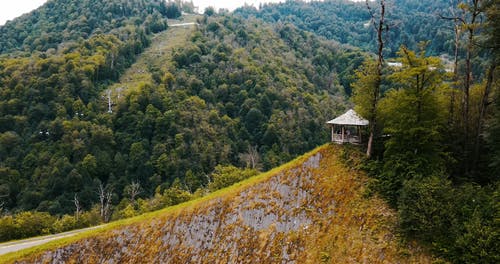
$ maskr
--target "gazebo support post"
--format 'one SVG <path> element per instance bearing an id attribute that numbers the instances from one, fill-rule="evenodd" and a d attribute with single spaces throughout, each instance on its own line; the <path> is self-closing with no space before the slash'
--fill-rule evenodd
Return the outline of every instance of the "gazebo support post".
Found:
<path id="1" fill-rule="evenodd" d="M 358 126 L 359 140 L 361 144 L 362 142 L 362 133 L 361 128 L 362 127 Z"/>
<path id="2" fill-rule="evenodd" d="M 342 124 L 341 129 L 341 139 L 343 145 L 344 142 L 344 138 L 345 128 Z"/>
<path id="3" fill-rule="evenodd" d="M 332 125 L 331 128 L 331 141 L 334 142 L 334 135 L 335 125 Z"/>

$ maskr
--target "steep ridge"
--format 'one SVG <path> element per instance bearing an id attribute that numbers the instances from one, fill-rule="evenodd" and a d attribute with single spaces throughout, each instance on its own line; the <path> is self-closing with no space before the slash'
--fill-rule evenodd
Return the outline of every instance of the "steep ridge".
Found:
<path id="1" fill-rule="evenodd" d="M 325 145 L 276 169 L 215 193 L 202 199 L 175 207 L 150 217 L 143 217 L 135 223 L 130 223 L 44 252 L 32 250 L 15 263 L 83 263 L 300 263 L 429 263 L 432 259 L 418 247 L 401 245 L 394 233 L 395 225 L 395 214 L 378 198 L 364 196 L 367 177 L 355 169 L 357 152 L 341 146 Z"/>

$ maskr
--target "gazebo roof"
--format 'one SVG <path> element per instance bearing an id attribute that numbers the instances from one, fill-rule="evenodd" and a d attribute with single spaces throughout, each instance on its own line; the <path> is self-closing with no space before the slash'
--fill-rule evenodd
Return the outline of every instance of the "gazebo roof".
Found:
<path id="1" fill-rule="evenodd" d="M 347 111 L 347 112 L 336 118 L 327 122 L 327 124 L 350 125 L 363 126 L 369 125 L 369 121 L 361 117 L 352 109 L 351 109 Z"/>

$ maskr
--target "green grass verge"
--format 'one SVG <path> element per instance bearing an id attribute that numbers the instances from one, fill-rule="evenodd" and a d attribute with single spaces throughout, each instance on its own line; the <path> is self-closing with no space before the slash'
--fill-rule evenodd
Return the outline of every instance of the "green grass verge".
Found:
<path id="1" fill-rule="evenodd" d="M 303 155 L 298 157 L 291 161 L 273 169 L 242 181 L 223 189 L 216 191 L 205 196 L 176 205 L 130 218 L 120 220 L 107 224 L 95 229 L 86 231 L 75 235 L 48 242 L 45 244 L 2 255 L 0 257 L 0 263 L 11 263 L 17 260 L 21 260 L 27 257 L 68 245 L 79 240 L 99 235 L 104 232 L 111 231 L 118 228 L 150 220 L 165 214 L 174 213 L 186 208 L 193 208 L 198 206 L 202 206 L 205 202 L 218 198 L 235 196 L 245 189 L 267 180 L 281 172 L 294 168 L 300 165 L 310 157 L 331 145 L 326 143 Z"/>

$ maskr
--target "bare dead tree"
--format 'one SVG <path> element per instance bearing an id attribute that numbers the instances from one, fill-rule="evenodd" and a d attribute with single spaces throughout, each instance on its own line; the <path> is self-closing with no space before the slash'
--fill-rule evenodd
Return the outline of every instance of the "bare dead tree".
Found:
<path id="1" fill-rule="evenodd" d="M 102 183 L 100 183 L 98 188 L 98 192 L 100 204 L 100 215 L 102 220 L 104 218 L 104 214 L 105 198 L 106 198 L 105 193 L 105 189 Z"/>
<path id="2" fill-rule="evenodd" d="M 139 182 L 132 182 L 127 188 L 126 192 L 129 197 L 131 203 L 135 206 L 137 196 L 141 193 L 140 189 L 141 187 Z"/>
<path id="3" fill-rule="evenodd" d="M 448 17 L 441 14 L 439 14 L 440 19 L 451 20 L 453 21 L 454 41 L 454 66 L 453 71 L 455 75 L 458 75 L 458 61 L 460 45 L 460 41 L 462 30 L 462 26 L 465 22 L 465 16 L 463 11 L 463 9 L 461 14 L 457 14 L 456 9 L 457 2 L 454 0 L 450 0 L 450 7 L 449 9 L 452 17 Z"/>
<path id="4" fill-rule="evenodd" d="M 380 13 L 378 19 L 375 14 L 375 13 L 371 7 L 368 0 L 366 0 L 366 6 L 370 14 L 372 24 L 377 34 L 377 41 L 378 45 L 377 50 L 377 70 L 376 75 L 375 86 L 373 92 L 370 113 L 371 111 L 370 129 L 370 133 L 368 142 L 366 155 L 370 157 L 372 153 L 372 147 L 374 138 L 374 134 L 377 127 L 377 115 L 376 115 L 378 103 L 380 96 L 380 89 L 382 78 L 382 70 L 384 59 L 383 55 L 384 41 L 383 37 L 384 33 L 388 31 L 389 28 L 385 21 L 385 0 L 380 0 Z"/>
<path id="5" fill-rule="evenodd" d="M 5 205 L 5 201 L 1 200 L 3 201 L 0 201 L 0 214 L 1 216 L 4 209 Z M 7 194 L 3 194 L 5 195 L 0 195 L 0 198 L 4 198 L 10 196 Z"/>
<path id="6" fill-rule="evenodd" d="M 470 22 L 463 24 L 468 33 L 468 38 L 466 52 L 466 59 L 465 63 L 466 71 L 465 75 L 464 92 L 464 129 L 465 145 L 467 145 L 469 134 L 469 111 L 470 113 L 469 104 L 469 96 L 471 83 L 473 79 L 472 72 L 471 57 L 472 57 L 474 37 L 477 26 L 477 20 L 482 11 L 480 10 L 479 5 L 480 0 L 472 0 L 472 6 L 463 7 L 469 9 L 470 15 Z M 467 154 L 467 148 L 466 151 Z"/>
<path id="7" fill-rule="evenodd" d="M 465 170 L 466 174 L 470 170 L 469 161 L 470 151 L 468 146 L 470 130 L 469 120 L 470 118 L 470 101 L 469 97 L 471 84 L 472 84 L 473 76 L 471 61 L 473 51 L 474 39 L 476 30 L 478 26 L 477 21 L 482 12 L 480 8 L 480 4 L 481 0 L 472 0 L 472 5 L 467 5 L 462 8 L 469 10 L 470 18 L 469 22 L 464 24 L 465 27 L 468 33 L 468 38 L 467 42 L 465 66 L 466 68 L 464 88 L 464 113 L 463 111 L 464 119 L 464 151 L 466 160 L 465 165 L 466 165 Z"/>
<path id="8" fill-rule="evenodd" d="M 109 222 L 111 214 L 111 210 L 112 194 L 111 190 L 110 190 L 106 192 L 106 202 L 104 210 L 104 222 Z"/>
<path id="9" fill-rule="evenodd" d="M 73 200 L 73 202 L 75 206 L 75 217 L 77 222 L 79 221 L 79 217 L 81 213 L 82 208 L 81 207 L 77 194 L 75 193 Z"/>
<path id="10" fill-rule="evenodd" d="M 101 218 L 104 222 L 108 222 L 110 218 L 111 208 L 112 196 L 112 192 L 111 188 L 107 186 L 105 188 L 102 183 L 100 183 L 98 188 L 98 192 L 100 204 L 100 214 Z"/>
<path id="11" fill-rule="evenodd" d="M 456 9 L 457 4 L 456 0 L 450 0 L 450 6 L 449 10 L 452 17 L 448 17 L 442 14 L 437 14 L 441 19 L 448 20 L 453 20 L 454 44 L 454 49 L 453 72 L 453 85 L 456 86 L 458 85 L 458 64 L 459 58 L 460 42 L 462 31 L 462 25 L 465 21 L 463 9 L 461 14 L 457 14 Z M 455 104 L 456 97 L 455 90 L 456 89 L 452 89 L 450 97 L 450 105 L 448 119 L 448 123 L 451 124 L 454 122 Z"/>
<path id="12" fill-rule="evenodd" d="M 249 144 L 247 153 L 240 154 L 240 159 L 244 160 L 246 162 L 246 166 L 253 169 L 258 169 L 260 161 L 260 155 L 258 151 L 256 146 L 250 146 Z"/>
<path id="13" fill-rule="evenodd" d="M 111 89 L 108 89 L 107 92 L 107 99 L 108 109 L 108 113 L 112 113 L 113 112 L 112 109 L 113 101 L 112 103 L 111 93 L 112 93 Z"/>

